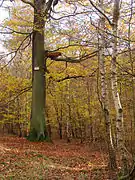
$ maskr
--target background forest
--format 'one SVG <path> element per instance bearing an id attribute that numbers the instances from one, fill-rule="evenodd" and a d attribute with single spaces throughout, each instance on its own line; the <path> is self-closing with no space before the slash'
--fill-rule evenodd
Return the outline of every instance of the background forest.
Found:
<path id="1" fill-rule="evenodd" d="M 109 158 L 108 162 L 111 169 L 116 169 L 117 164 L 115 159 L 119 159 L 120 164 L 122 171 L 123 179 L 129 177 L 133 179 L 135 175 L 134 163 L 135 127 L 135 38 L 134 34 L 135 20 L 134 16 L 135 12 L 135 4 L 133 0 L 123 1 L 116 0 L 112 1 L 107 0 L 93 1 L 89 0 L 83 1 L 74 0 L 72 1 L 68 0 L 52 1 L 43 2 L 47 5 L 51 2 L 50 8 L 46 12 L 45 16 L 44 37 L 44 46 L 45 52 L 54 53 L 56 52 L 60 53 L 60 57 L 53 57 L 46 56 L 45 65 L 45 84 L 44 88 L 45 92 L 45 124 L 47 131 L 47 135 L 51 140 L 59 139 L 63 139 L 70 143 L 74 140 L 78 140 L 82 143 L 94 144 L 103 147 L 108 150 Z M 36 1 L 15 0 L 11 2 L 6 2 L 2 1 L 0 8 L 9 13 L 9 17 L 3 20 L 0 26 L 1 39 L 0 62 L 0 130 L 1 134 L 13 134 L 21 137 L 28 136 L 31 128 L 32 98 L 33 87 L 32 80 L 34 77 L 34 72 L 39 70 L 33 69 L 32 61 L 34 52 L 32 43 L 34 31 L 40 31 L 35 28 L 33 19 L 38 11 Z M 34 8 L 37 10 L 36 14 Z"/>

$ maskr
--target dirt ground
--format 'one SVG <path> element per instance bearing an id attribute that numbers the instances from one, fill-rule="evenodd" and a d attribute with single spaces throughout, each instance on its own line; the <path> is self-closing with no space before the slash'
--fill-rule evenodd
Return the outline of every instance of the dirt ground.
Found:
<path id="1" fill-rule="evenodd" d="M 22 138 L 11 136 L 0 137 L 0 180 L 59 180 L 105 180 L 109 179 L 108 177 L 107 160 L 107 155 L 100 150 L 90 146 L 76 142 L 66 143 L 64 140 L 60 141 L 57 140 L 52 143 L 46 142 L 30 142 L 24 138 Z"/>

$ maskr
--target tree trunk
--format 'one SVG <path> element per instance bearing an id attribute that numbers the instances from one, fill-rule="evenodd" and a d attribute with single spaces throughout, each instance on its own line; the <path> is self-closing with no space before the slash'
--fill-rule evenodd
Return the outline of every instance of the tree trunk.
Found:
<path id="1" fill-rule="evenodd" d="M 62 133 L 63 129 L 62 118 L 63 114 L 62 109 L 63 108 L 61 103 L 60 109 L 60 113 L 59 126 L 59 135 L 61 140 L 63 137 Z"/>
<path id="2" fill-rule="evenodd" d="M 101 82 L 101 103 L 104 116 L 106 129 L 106 136 L 108 148 L 109 158 L 109 165 L 110 169 L 115 170 L 117 168 L 116 161 L 116 156 L 114 148 L 112 139 L 111 124 L 109 111 L 108 104 L 109 101 L 108 96 L 108 92 L 106 76 L 105 63 L 104 52 L 105 54 L 105 33 L 101 32 L 103 33 L 99 36 L 99 67 Z M 104 30 L 105 28 L 105 18 L 102 16 L 101 15 L 100 22 L 100 28 Z M 101 1 L 100 0 L 99 5 L 103 12 L 103 1 Z"/>
<path id="3" fill-rule="evenodd" d="M 66 125 L 66 131 L 67 141 L 68 143 L 71 142 L 71 133 L 70 135 L 71 129 L 71 112 L 70 99 L 70 82 L 67 82 L 67 107 L 68 113 Z"/>
<path id="4" fill-rule="evenodd" d="M 89 80 L 88 78 L 86 83 L 87 95 L 87 102 L 88 108 L 89 120 L 88 124 L 89 130 L 88 129 L 89 133 L 89 140 L 90 142 L 89 143 L 93 142 L 94 137 L 93 134 L 93 124 L 92 120 L 93 122 L 92 117 L 92 110 L 91 103 L 92 91 Z"/>
<path id="5" fill-rule="evenodd" d="M 134 74 L 134 58 L 132 54 L 131 47 L 132 47 L 131 42 L 131 34 L 132 36 L 131 30 L 132 26 L 130 25 L 132 25 L 133 13 L 133 7 L 134 9 L 133 5 L 134 1 L 132 0 L 131 0 L 130 9 L 130 16 L 128 26 L 128 41 L 129 39 L 128 43 L 129 59 L 130 63 L 132 76 L 133 74 Z M 132 85 L 131 84 L 132 97 L 132 109 L 133 113 L 132 117 L 133 115 L 131 122 L 131 153 L 132 151 L 133 146 L 132 148 L 133 137 L 135 136 L 135 83 L 133 75 L 131 81 Z M 134 131 L 133 130 L 132 126 L 133 128 L 134 126 Z M 134 134 L 132 133 L 134 132 Z"/>
<path id="6" fill-rule="evenodd" d="M 45 123 L 45 93 L 46 89 L 45 74 L 45 67 L 44 48 L 44 38 L 45 14 L 44 16 L 45 8 L 45 4 L 44 0 L 42 0 L 38 1 L 34 0 L 34 7 L 35 5 L 34 14 L 34 21 L 32 45 L 32 70 L 33 74 L 32 87 L 32 107 L 31 118 L 30 131 L 28 139 L 31 140 L 36 141 L 43 140 L 47 137 L 47 133 Z"/>
<path id="7" fill-rule="evenodd" d="M 113 33 L 112 42 L 112 52 L 111 69 L 111 79 L 112 91 L 113 97 L 116 113 L 116 119 L 117 137 L 117 145 L 120 155 L 121 164 L 122 170 L 122 175 L 126 174 L 128 169 L 127 152 L 126 152 L 124 136 L 123 119 L 123 111 L 120 99 L 118 90 L 117 75 L 116 59 L 117 57 L 117 30 L 119 15 L 119 6 L 120 0 L 116 0 L 114 1 L 113 18 L 113 24 L 112 29 Z"/>

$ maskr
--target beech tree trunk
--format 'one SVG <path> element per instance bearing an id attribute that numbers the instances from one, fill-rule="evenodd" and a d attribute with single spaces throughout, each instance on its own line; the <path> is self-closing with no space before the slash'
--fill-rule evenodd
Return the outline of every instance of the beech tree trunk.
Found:
<path id="1" fill-rule="evenodd" d="M 31 116 L 30 131 L 28 139 L 31 140 L 36 141 L 34 140 L 40 141 L 38 140 L 43 140 L 47 137 L 47 133 L 45 119 L 45 93 L 46 89 L 45 74 L 45 60 L 46 62 L 44 55 L 44 37 L 45 17 L 45 1 L 43 0 L 38 0 L 40 1 L 34 0 L 34 21 L 32 45 L 32 70 L 33 74 L 32 87 L 32 109 Z"/>
<path id="2" fill-rule="evenodd" d="M 117 55 L 117 31 L 119 15 L 119 8 L 120 0 L 114 0 L 113 18 L 113 22 L 112 29 L 113 33 L 112 42 L 112 52 L 111 69 L 111 79 L 112 91 L 113 97 L 116 113 L 116 121 L 117 139 L 117 147 L 119 152 L 121 163 L 121 167 L 123 172 L 122 173 L 123 175 L 127 173 L 128 167 L 127 154 L 125 144 L 124 136 L 123 119 L 123 111 L 122 107 L 118 90 L 117 75 L 117 69 L 116 65 Z"/>
<path id="3" fill-rule="evenodd" d="M 108 92 L 106 76 L 105 63 L 105 59 L 104 55 L 105 51 L 105 33 L 102 32 L 99 37 L 99 67 L 101 82 L 101 100 L 102 108 L 104 116 L 106 129 L 106 136 L 108 148 L 109 158 L 109 165 L 110 169 L 115 170 L 117 168 L 116 161 L 116 157 L 115 150 L 113 144 L 111 128 L 111 124 L 109 110 L 108 103 L 109 101 L 108 96 Z M 104 30 L 105 28 L 105 20 L 104 16 L 101 16 L 100 20 L 100 24 L 99 24 L 101 29 Z M 103 0 L 101 0 L 100 2 L 99 0 L 99 5 L 103 12 Z"/>

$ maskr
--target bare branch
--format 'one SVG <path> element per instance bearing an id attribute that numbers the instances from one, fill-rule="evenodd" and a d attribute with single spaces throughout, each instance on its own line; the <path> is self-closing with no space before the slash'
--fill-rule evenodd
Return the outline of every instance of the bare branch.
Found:
<path id="1" fill-rule="evenodd" d="M 50 15 L 50 17 L 54 20 L 60 20 L 66 18 L 73 17 L 77 15 L 86 14 L 88 14 L 92 12 L 93 11 L 86 11 L 84 12 L 80 12 L 67 15 L 57 18 L 54 18 L 54 17 Z"/>
<path id="2" fill-rule="evenodd" d="M 15 55 L 9 60 L 11 61 L 7 61 L 9 62 L 0 69 L 2 70 L 10 64 L 16 56 L 19 50 L 24 50 L 25 48 L 29 46 L 30 42 L 31 42 L 31 34 L 29 34 L 29 35 L 25 37 L 22 41 L 19 46 L 14 52 L 8 53 L 8 55 L 13 54 Z M 28 38 L 30 38 L 30 39 L 28 43 L 25 47 L 21 49 L 21 48 L 23 44 L 27 39 Z M 1 59 L 4 58 L 3 56 Z"/>
<path id="3" fill-rule="evenodd" d="M 25 0 L 21 0 L 22 2 L 29 5 L 35 9 L 36 9 L 36 8 L 32 2 Z"/>
<path id="4" fill-rule="evenodd" d="M 20 95 L 24 94 L 26 92 L 30 91 L 32 89 L 32 86 L 26 87 L 24 89 L 21 89 L 19 92 L 17 92 L 17 95 L 15 95 L 15 97 L 13 97 L 13 98 L 12 97 L 10 98 L 11 99 L 6 102 L 6 104 L 3 105 L 3 102 L 2 101 L 0 101 L 0 104 L 2 104 L 0 107 L 2 107 L 8 104 L 9 103 L 13 102 L 16 98 L 18 98 Z M 12 98 L 12 99 L 11 98 Z"/>
<path id="5" fill-rule="evenodd" d="M 46 13 L 48 13 L 48 12 L 51 8 L 53 0 L 49 0 L 47 3 Z"/>
<path id="6" fill-rule="evenodd" d="M 110 20 L 106 15 L 106 14 L 103 13 L 100 9 L 96 7 L 92 1 L 93 0 L 89 0 L 89 1 L 94 8 L 101 14 L 104 16 L 111 26 L 113 26 L 113 24 Z"/>
<path id="7" fill-rule="evenodd" d="M 58 51 L 64 49 L 66 49 L 70 47 L 83 47 L 87 46 L 85 47 L 89 46 L 85 44 L 86 45 L 76 44 L 69 44 L 65 46 L 62 46 L 52 51 L 47 51 L 49 52 L 53 52 Z"/>
<path id="8" fill-rule="evenodd" d="M 13 33 L 25 35 L 33 33 L 31 32 L 23 32 L 17 31 L 11 28 L 2 26 L 1 27 L 6 29 L 10 31 L 9 32 L 5 31 L 1 31 L 0 33 L 3 34 L 13 34 Z"/>
<path id="9" fill-rule="evenodd" d="M 75 76 L 77 75 L 71 76 L 69 75 L 61 79 L 57 80 L 56 81 L 56 82 L 60 82 L 66 80 L 71 79 L 84 78 L 88 76 L 89 77 L 93 77 L 98 68 L 97 68 L 89 75 L 81 75 Z"/>
<path id="10" fill-rule="evenodd" d="M 73 76 L 69 76 L 69 75 L 61 79 L 57 80 L 56 81 L 56 82 L 60 82 L 65 80 L 72 79 L 82 78 L 86 77 L 81 75 L 75 76 L 77 75 Z"/>
<path id="11" fill-rule="evenodd" d="M 66 62 L 73 63 L 79 63 L 88 59 L 96 56 L 98 52 L 98 50 L 97 50 L 93 52 L 84 56 L 76 58 L 68 57 L 62 58 L 58 58 L 52 60 L 56 61 Z"/>
<path id="12" fill-rule="evenodd" d="M 135 42 L 134 40 L 130 40 L 126 38 L 121 37 L 117 35 L 115 35 L 110 32 L 106 29 L 105 31 L 105 29 L 101 29 L 101 28 L 97 26 L 91 21 L 91 24 L 97 29 L 113 37 L 115 37 L 121 40 L 129 42 Z M 112 23 L 112 25 L 113 25 L 113 24 Z"/>
<path id="13" fill-rule="evenodd" d="M 1 5 L 0 3 L 0 7 L 3 5 L 4 1 L 5 0 L 2 0 Z"/>
<path id="14" fill-rule="evenodd" d="M 130 69 L 128 69 L 125 67 L 124 67 L 117 62 L 116 62 L 121 71 L 122 71 L 129 75 L 133 77 L 135 77 L 135 73 L 134 75 L 133 73 L 128 70 Z"/>

